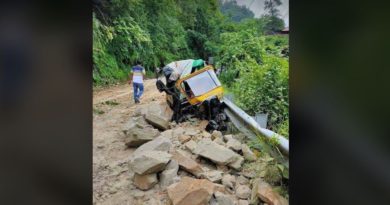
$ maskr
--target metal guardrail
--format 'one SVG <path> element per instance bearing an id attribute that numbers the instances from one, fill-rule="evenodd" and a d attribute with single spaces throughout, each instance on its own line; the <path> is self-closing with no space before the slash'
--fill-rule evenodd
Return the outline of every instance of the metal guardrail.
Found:
<path id="1" fill-rule="evenodd" d="M 222 102 L 224 102 L 228 109 L 225 109 L 225 112 L 232 122 L 239 130 L 245 134 L 253 137 L 259 134 L 266 137 L 267 138 L 271 139 L 272 138 L 276 138 L 278 142 L 278 146 L 280 150 L 284 153 L 288 155 L 289 153 L 289 140 L 282 136 L 270 130 L 260 127 L 256 121 L 250 116 L 232 102 L 228 99 L 225 97 L 223 97 Z"/>

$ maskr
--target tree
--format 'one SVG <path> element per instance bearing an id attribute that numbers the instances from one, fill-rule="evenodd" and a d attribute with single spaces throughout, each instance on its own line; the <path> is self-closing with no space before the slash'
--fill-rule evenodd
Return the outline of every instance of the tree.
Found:
<path id="1" fill-rule="evenodd" d="M 274 33 L 284 28 L 284 23 L 283 19 L 280 18 L 280 15 L 278 7 L 282 4 L 281 0 L 266 0 L 265 3 L 265 9 L 266 13 L 267 14 L 263 15 L 263 19 L 267 22 L 265 26 L 266 33 Z"/>
<path id="2" fill-rule="evenodd" d="M 254 13 L 245 6 L 241 6 L 236 3 L 236 1 L 222 1 L 220 0 L 221 8 L 221 12 L 232 20 L 236 22 L 239 22 L 244 19 L 250 18 L 254 18 Z"/>
<path id="3" fill-rule="evenodd" d="M 267 11 L 270 16 L 277 17 L 281 14 L 279 14 L 279 10 L 280 9 L 276 8 L 282 4 L 281 0 L 266 0 L 265 3 L 265 11 Z"/>

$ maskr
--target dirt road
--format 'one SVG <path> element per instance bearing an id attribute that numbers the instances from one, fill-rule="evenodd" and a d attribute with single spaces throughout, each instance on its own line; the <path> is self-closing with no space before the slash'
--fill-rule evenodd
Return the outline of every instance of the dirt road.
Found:
<path id="1" fill-rule="evenodd" d="M 131 86 L 127 84 L 120 85 L 95 91 L 93 95 L 93 107 L 94 109 L 93 120 L 93 200 L 94 204 L 142 204 L 141 200 L 137 201 L 133 196 L 139 194 L 140 199 L 145 193 L 136 191 L 130 182 L 127 163 L 130 155 L 134 150 L 126 147 L 121 136 L 122 128 L 124 124 L 131 116 L 137 108 L 143 107 L 154 101 L 165 101 L 165 94 L 159 93 L 155 86 L 155 79 L 145 80 L 144 96 L 143 94 L 140 104 L 134 104 L 132 97 L 133 92 Z"/>

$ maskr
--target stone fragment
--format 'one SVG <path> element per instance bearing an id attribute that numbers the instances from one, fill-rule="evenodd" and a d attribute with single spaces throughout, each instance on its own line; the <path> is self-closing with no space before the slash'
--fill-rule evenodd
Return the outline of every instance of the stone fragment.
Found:
<path id="1" fill-rule="evenodd" d="M 214 140 L 218 138 L 221 138 L 222 140 L 223 136 L 222 133 L 220 131 L 214 130 L 211 135 L 211 139 Z"/>
<path id="2" fill-rule="evenodd" d="M 198 144 L 194 152 L 199 155 L 208 159 L 209 159 L 215 163 L 221 165 L 225 165 L 236 161 L 236 160 L 241 156 L 231 150 L 212 141 L 202 140 L 198 143 Z"/>
<path id="3" fill-rule="evenodd" d="M 236 170 L 240 170 L 244 161 L 244 158 L 242 156 L 238 155 L 238 158 L 233 162 L 228 164 L 228 166 Z"/>
<path id="4" fill-rule="evenodd" d="M 223 138 L 217 138 L 212 141 L 220 145 L 225 146 L 225 141 L 224 143 Z"/>
<path id="5" fill-rule="evenodd" d="M 245 177 L 241 175 L 240 175 L 236 178 L 237 184 L 244 185 L 249 185 L 249 180 Z"/>
<path id="6" fill-rule="evenodd" d="M 158 200 L 154 198 L 150 198 L 150 199 L 143 203 L 143 205 L 161 205 L 161 204 L 160 200 Z"/>
<path id="7" fill-rule="evenodd" d="M 239 200 L 238 203 L 238 205 L 249 205 L 249 204 L 248 200 Z"/>
<path id="8" fill-rule="evenodd" d="M 236 196 L 241 199 L 248 199 L 250 197 L 251 193 L 251 188 L 250 190 L 249 186 L 245 185 L 238 185 L 236 189 Z"/>
<path id="9" fill-rule="evenodd" d="M 173 136 L 173 130 L 171 129 L 167 130 L 166 130 L 160 133 L 160 135 L 161 135 L 167 138 L 171 139 Z"/>
<path id="10" fill-rule="evenodd" d="M 218 205 L 234 205 L 234 202 L 232 197 L 228 195 L 226 195 L 222 193 L 217 191 L 214 195 L 216 199 Z"/>
<path id="11" fill-rule="evenodd" d="M 201 173 L 203 173 L 204 170 L 202 168 L 197 162 L 193 160 L 184 153 L 184 151 L 180 150 L 176 150 L 176 151 L 172 153 L 172 158 L 177 161 L 179 165 L 181 168 L 197 177 L 200 177 Z"/>
<path id="12" fill-rule="evenodd" d="M 260 179 L 256 179 L 253 184 L 253 189 L 255 193 L 256 198 L 257 197 L 264 202 L 270 205 L 287 205 L 289 204 L 287 200 L 272 189 L 272 187 L 266 182 Z M 253 198 L 252 196 L 251 199 Z"/>
<path id="13" fill-rule="evenodd" d="M 229 134 L 230 135 L 224 135 L 223 138 L 227 143 L 230 139 L 234 139 L 233 136 L 234 135 Z"/>
<path id="14" fill-rule="evenodd" d="M 142 190 L 148 190 L 154 186 L 158 182 L 157 178 L 157 174 L 153 173 L 154 174 L 140 175 L 135 173 L 134 176 L 133 180 L 136 187 Z"/>
<path id="15" fill-rule="evenodd" d="M 166 164 L 170 161 L 171 155 L 165 152 L 159 151 L 145 151 L 143 152 L 142 152 L 132 156 L 129 163 L 129 169 L 134 171 L 136 173 L 142 175 L 154 173 L 161 171 L 165 168 Z"/>
<path id="16" fill-rule="evenodd" d="M 172 145 L 171 140 L 163 136 L 160 136 L 144 144 L 139 147 L 134 151 L 133 155 L 137 155 L 139 153 L 146 151 L 159 151 L 168 152 L 170 149 Z"/>
<path id="17" fill-rule="evenodd" d="M 240 151 L 241 149 L 241 144 L 238 140 L 234 139 L 230 139 L 226 144 L 227 148 L 231 149 L 235 151 Z"/>
<path id="18" fill-rule="evenodd" d="M 186 129 L 184 133 L 185 135 L 194 136 L 198 134 L 199 133 L 201 132 L 199 130 L 191 129 Z"/>
<path id="19" fill-rule="evenodd" d="M 207 179 L 208 180 L 214 183 L 218 183 L 221 182 L 222 178 L 222 176 L 223 172 L 221 171 L 213 170 L 210 170 L 206 171 L 201 174 L 201 178 Z"/>
<path id="20" fill-rule="evenodd" d="M 161 130 L 167 130 L 169 127 L 169 121 L 166 119 L 158 115 L 151 113 L 147 113 L 145 116 L 145 120 L 150 124 L 155 127 Z"/>
<path id="21" fill-rule="evenodd" d="M 160 182 L 161 187 L 166 187 L 174 183 L 179 179 L 177 174 L 179 167 L 177 161 L 173 160 L 171 160 L 166 167 L 164 171 L 161 172 L 159 176 Z"/>
<path id="22" fill-rule="evenodd" d="M 207 205 L 215 189 L 214 184 L 204 179 L 195 179 L 188 177 L 183 177 L 179 182 L 171 185 L 167 189 L 168 195 L 173 205 Z"/>
<path id="23" fill-rule="evenodd" d="M 203 138 L 211 138 L 211 134 L 209 132 L 205 131 L 202 132 Z"/>
<path id="24" fill-rule="evenodd" d="M 191 137 L 186 135 L 180 135 L 178 138 L 179 141 L 181 141 L 179 142 L 183 144 L 189 141 L 190 139 L 191 141 Z"/>
<path id="25" fill-rule="evenodd" d="M 197 143 L 195 141 L 191 140 L 189 140 L 189 141 L 185 143 L 185 147 L 190 151 L 193 153 L 197 146 Z"/>
<path id="26" fill-rule="evenodd" d="M 234 192 L 234 188 L 236 183 L 236 180 L 234 176 L 229 174 L 225 174 L 222 179 L 222 183 L 225 187 L 230 193 Z"/>
<path id="27" fill-rule="evenodd" d="M 256 156 L 250 149 L 246 144 L 242 144 L 241 149 L 243 153 L 243 155 L 245 159 L 245 160 L 250 161 L 256 161 L 257 156 L 256 158 Z"/>
<path id="28" fill-rule="evenodd" d="M 150 127 L 140 128 L 139 126 L 135 125 L 134 126 L 128 129 L 129 130 L 124 130 L 123 132 L 125 136 L 125 144 L 129 147 L 136 147 L 141 145 L 151 140 L 152 140 L 159 135 L 159 134 L 158 130 Z"/>
<path id="29" fill-rule="evenodd" d="M 179 136 L 184 134 L 185 130 L 181 127 L 178 127 L 172 130 L 172 135 L 174 138 L 179 137 Z"/>

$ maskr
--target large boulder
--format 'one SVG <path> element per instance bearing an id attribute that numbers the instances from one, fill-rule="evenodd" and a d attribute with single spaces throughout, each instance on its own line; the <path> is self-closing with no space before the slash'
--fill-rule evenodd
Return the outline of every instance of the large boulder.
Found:
<path id="1" fill-rule="evenodd" d="M 129 169 L 140 175 L 155 173 L 163 170 L 171 158 L 171 155 L 165 152 L 159 151 L 145 151 L 132 156 L 129 163 Z"/>
<path id="2" fill-rule="evenodd" d="M 153 113 L 166 119 L 169 120 L 172 118 L 173 112 L 171 108 L 164 102 L 159 103 L 157 102 L 154 102 L 150 103 L 146 106 L 142 107 L 141 111 L 141 115 L 145 116 L 146 115 L 149 113 Z"/>
<path id="3" fill-rule="evenodd" d="M 151 127 L 145 127 L 139 124 L 133 124 L 135 125 L 129 128 L 130 129 L 123 130 L 123 132 L 125 136 L 125 144 L 129 147 L 136 147 L 141 145 L 151 140 L 152 140 L 159 135 L 159 131 L 158 130 Z"/>
<path id="4" fill-rule="evenodd" d="M 167 189 L 168 195 L 173 205 L 208 205 L 209 201 L 210 200 L 215 189 L 215 185 L 207 180 L 203 179 L 195 179 L 188 177 L 183 177 L 180 182 L 170 185 Z"/>
<path id="5" fill-rule="evenodd" d="M 240 155 L 229 149 L 212 141 L 206 140 L 201 140 L 198 144 L 194 152 L 199 155 L 210 160 L 219 165 L 225 165 L 236 161 L 240 156 Z"/>
<path id="6" fill-rule="evenodd" d="M 177 161 L 173 160 L 171 160 L 166 167 L 164 171 L 161 172 L 159 176 L 160 182 L 160 186 L 162 187 L 166 187 L 176 182 L 179 178 L 177 174 L 179 167 Z"/>
<path id="7" fill-rule="evenodd" d="M 147 113 L 145 116 L 145 120 L 150 124 L 155 127 L 161 130 L 167 130 L 169 127 L 169 120 L 159 115 L 152 113 Z"/>
<path id="8" fill-rule="evenodd" d="M 171 140 L 163 136 L 160 136 L 144 144 L 137 148 L 133 154 L 134 155 L 136 155 L 142 152 L 147 151 L 159 151 L 168 152 L 170 149 L 172 145 Z"/>
<path id="9" fill-rule="evenodd" d="M 253 183 L 252 195 L 251 197 L 252 203 L 257 197 L 261 200 L 269 205 L 288 205 L 289 203 L 286 199 L 273 190 L 271 186 L 266 182 L 260 179 L 256 179 Z"/>
<path id="10" fill-rule="evenodd" d="M 204 171 L 202 167 L 195 161 L 186 155 L 184 151 L 180 150 L 176 150 L 176 151 L 172 153 L 172 159 L 176 160 L 181 168 L 197 177 L 201 177 L 200 176 Z"/>
<path id="11" fill-rule="evenodd" d="M 140 175 L 135 173 L 134 176 L 133 180 L 136 187 L 142 190 L 147 190 L 151 188 L 156 184 L 157 184 L 158 180 L 157 178 L 157 174 L 153 173 L 154 174 Z"/>

